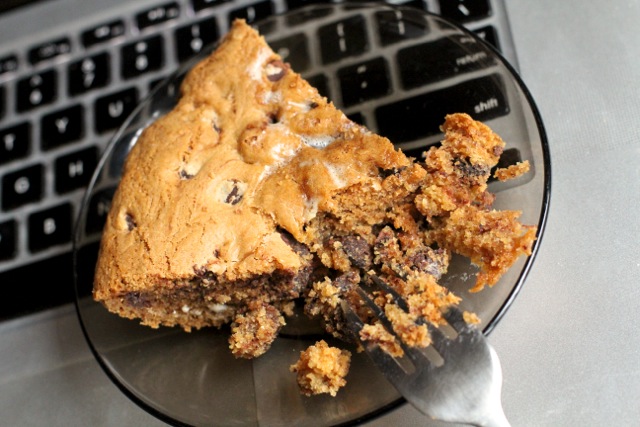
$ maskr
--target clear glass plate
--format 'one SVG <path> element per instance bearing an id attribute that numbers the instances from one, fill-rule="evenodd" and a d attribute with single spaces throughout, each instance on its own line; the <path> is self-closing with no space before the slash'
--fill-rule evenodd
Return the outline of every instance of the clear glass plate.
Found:
<path id="1" fill-rule="evenodd" d="M 78 316 L 89 345 L 99 363 L 112 381 L 129 397 L 147 411 L 170 424 L 206 426 L 316 426 L 357 424 L 405 403 L 365 356 L 354 351 L 347 386 L 334 397 L 325 396 L 307 397 L 301 395 L 289 366 L 296 362 L 300 352 L 320 337 L 340 347 L 353 349 L 326 336 L 318 325 L 300 314 L 288 319 L 288 324 L 266 354 L 254 360 L 237 360 L 230 354 L 227 341 L 228 329 L 208 329 L 190 333 L 168 328 L 151 329 L 109 313 L 90 296 L 103 215 L 107 212 L 113 191 L 119 180 L 123 160 L 144 128 L 173 107 L 181 78 L 195 62 L 191 62 L 156 88 L 123 125 L 111 141 L 88 188 L 76 226 L 74 248 Z M 341 87 L 339 82 L 328 80 L 326 88 L 335 104 L 349 114 L 356 113 L 373 131 L 378 131 L 376 115 L 381 105 L 459 84 L 475 77 L 485 77 L 503 86 L 507 112 L 494 117 L 485 113 L 494 103 L 488 98 L 484 106 L 468 112 L 485 120 L 522 158 L 531 161 L 531 173 L 510 183 L 492 183 L 489 188 L 497 194 L 496 207 L 523 210 L 523 223 L 539 225 L 539 234 L 533 255 L 539 246 L 548 208 L 550 188 L 550 167 L 547 143 L 540 116 L 525 85 L 501 56 L 467 31 L 434 15 L 407 8 L 395 8 L 379 5 L 314 5 L 261 22 L 257 27 L 287 60 L 301 65 L 303 75 L 312 79 L 346 69 L 358 74 L 358 62 L 375 56 L 385 58 L 390 68 L 390 90 L 381 98 L 372 99 L 356 107 L 343 105 L 350 89 Z M 480 315 L 485 334 L 494 328 L 518 293 L 533 262 L 533 256 L 518 261 L 496 286 L 478 293 L 468 293 L 474 279 L 475 268 L 463 259 L 455 258 L 443 283 L 463 298 L 462 306 Z M 424 61 L 457 65 L 457 71 L 423 87 L 405 87 L 396 68 L 397 49 L 442 40 L 455 45 L 454 49 L 443 49 Z M 320 28 L 339 22 L 343 23 L 338 35 L 350 44 L 351 22 L 360 22 L 372 36 L 362 55 L 323 64 L 319 54 Z M 438 140 L 438 134 L 402 142 L 399 147 L 411 154 Z M 444 120 L 444 113 L 436 108 L 424 113 L 425 123 Z M 480 59 L 482 67 L 468 69 L 467 64 Z M 307 51 L 306 62 L 301 64 L 298 49 Z M 381 32 L 394 41 L 390 44 L 382 43 Z M 425 69 L 419 60 L 416 69 Z"/>

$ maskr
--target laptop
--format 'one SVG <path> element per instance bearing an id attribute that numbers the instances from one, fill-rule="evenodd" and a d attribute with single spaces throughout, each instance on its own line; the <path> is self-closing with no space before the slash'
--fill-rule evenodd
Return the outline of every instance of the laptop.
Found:
<path id="1" fill-rule="evenodd" d="M 250 24 L 275 14 L 308 6 L 309 0 L 11 0 L 0 3 L 0 285 L 3 292 L 0 302 L 0 425 L 165 425 L 126 398 L 101 370 L 91 354 L 80 329 L 73 304 L 72 231 L 86 187 L 111 136 L 144 96 L 181 64 L 195 56 L 225 33 L 234 18 L 245 18 Z M 553 5 L 549 23 L 539 23 L 541 30 L 534 33 L 527 16 L 542 7 L 495 0 L 399 0 L 392 3 L 437 13 L 463 25 L 500 52 L 514 68 L 542 86 L 533 48 L 545 53 L 544 25 L 568 25 L 567 37 L 578 36 L 586 27 L 561 15 L 573 16 L 568 5 Z M 373 128 L 385 129 L 382 119 L 361 114 L 357 103 L 374 98 L 380 109 L 391 109 L 405 101 L 391 97 L 394 88 L 370 86 L 360 96 L 350 100 L 340 93 L 340 74 L 315 76 L 311 65 L 298 62 L 293 69 L 300 70 L 322 93 L 346 109 L 350 117 Z M 364 422 L 368 425 L 415 425 L 424 421 L 422 416 L 406 405 L 386 415 Z M 395 135 L 407 151 L 424 149 L 424 139 L 435 142 L 436 135 L 411 135 Z M 508 412 L 527 411 L 524 397 L 505 398 Z M 106 206 L 96 201 L 93 222 L 98 233 Z M 384 36 L 372 22 L 368 27 L 372 43 L 384 43 Z M 445 91 L 462 84 L 438 86 L 440 99 L 456 98 L 455 93 Z M 562 83 L 548 63 L 540 66 L 555 85 Z M 488 121 L 509 114 L 508 108 L 491 108 Z M 375 62 L 367 62 L 366 52 L 357 52 L 358 58 L 376 73 Z M 526 157 L 526 147 L 512 153 L 511 163 Z M 536 274 L 539 263 L 535 263 L 531 281 L 549 277 L 552 273 Z M 477 73 L 461 73 L 460 82 L 480 78 Z M 611 1 L 607 8 L 625 8 L 625 1 Z M 273 46 L 286 57 L 286 40 Z M 558 112 L 551 110 L 549 114 L 566 114 L 569 123 L 576 111 Z M 629 12 L 640 19 L 638 7 L 628 4 Z M 570 412 L 559 408 L 562 418 L 570 420 Z M 498 340 L 509 341 L 497 328 Z M 554 99 L 542 100 L 552 110 Z M 532 315 L 520 306 L 521 316 Z M 411 89 L 422 90 L 420 81 Z M 510 345 L 502 345 L 518 354 Z M 506 381 L 518 382 L 516 376 Z"/>

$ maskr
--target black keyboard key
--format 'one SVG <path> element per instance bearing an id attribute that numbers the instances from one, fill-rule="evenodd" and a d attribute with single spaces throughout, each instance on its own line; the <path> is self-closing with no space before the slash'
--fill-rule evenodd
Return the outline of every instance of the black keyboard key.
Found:
<path id="1" fill-rule="evenodd" d="M 149 72 L 160 70 L 164 63 L 163 42 L 162 36 L 158 35 L 123 46 L 121 50 L 121 73 L 123 78 L 128 79 L 134 78 Z"/>
<path id="2" fill-rule="evenodd" d="M 366 126 L 366 120 L 364 116 L 360 112 L 357 112 L 350 114 L 346 117 L 350 120 L 354 122 L 363 126 Z"/>
<path id="3" fill-rule="evenodd" d="M 15 220 L 11 220 L 0 223 L 0 261 L 4 260 L 8 260 L 14 257 L 16 253 L 17 229 Z"/>
<path id="4" fill-rule="evenodd" d="M 81 36 L 81 40 L 84 47 L 88 48 L 122 36 L 125 34 L 125 23 L 121 20 L 115 20 L 89 29 L 82 32 Z"/>
<path id="5" fill-rule="evenodd" d="M 286 0 L 287 8 L 289 10 L 291 10 L 299 8 L 313 4 L 324 3 L 329 3 L 329 0 Z"/>
<path id="6" fill-rule="evenodd" d="M 10 55 L 0 58 L 0 75 L 7 73 L 14 72 L 18 69 L 18 59 L 16 55 Z"/>
<path id="7" fill-rule="evenodd" d="M 80 105 L 75 105 L 43 116 L 41 122 L 41 146 L 44 151 L 48 150 L 80 140 L 84 134 L 84 108 Z"/>
<path id="8" fill-rule="evenodd" d="M 421 37 L 425 35 L 429 32 L 429 27 L 425 17 L 422 15 L 411 12 L 407 18 L 404 11 L 399 10 L 379 11 L 375 15 L 381 45 L 385 46 L 404 41 L 408 39 Z"/>
<path id="9" fill-rule="evenodd" d="M 264 19 L 270 16 L 274 13 L 274 8 L 273 3 L 269 0 L 264 0 L 244 7 L 232 10 L 229 14 L 229 23 L 238 18 L 241 19 L 245 19 L 247 23 L 251 24 L 259 20 Z"/>
<path id="10" fill-rule="evenodd" d="M 486 26 L 484 27 L 473 30 L 475 31 L 473 32 L 486 42 L 493 46 L 498 50 L 500 50 L 500 43 L 496 28 L 492 26 Z"/>
<path id="11" fill-rule="evenodd" d="M 340 84 L 343 105 L 347 107 L 387 95 L 390 91 L 389 73 L 388 64 L 384 58 L 380 57 L 367 61 L 339 69 L 337 73 Z"/>
<path id="12" fill-rule="evenodd" d="M 69 38 L 65 37 L 41 44 L 32 48 L 28 52 L 28 59 L 31 64 L 35 65 L 43 61 L 51 59 L 63 55 L 71 53 L 71 42 Z"/>
<path id="13" fill-rule="evenodd" d="M 28 246 L 30 251 L 34 253 L 50 248 L 50 247 L 70 242 L 71 238 L 72 222 L 72 208 L 70 204 L 66 203 L 52 208 L 30 214 L 28 218 Z"/>
<path id="14" fill-rule="evenodd" d="M 296 72 L 302 72 L 308 69 L 310 65 L 310 57 L 307 37 L 304 33 L 300 33 L 281 39 L 272 41 L 269 43 L 273 50 L 281 56 L 286 63 L 287 61 Z"/>
<path id="15" fill-rule="evenodd" d="M 69 65 L 68 70 L 68 87 L 69 95 L 73 96 L 85 93 L 91 90 L 101 88 L 107 86 L 110 81 L 110 56 L 105 52 L 82 59 Z"/>
<path id="16" fill-rule="evenodd" d="M 506 168 L 517 164 L 522 161 L 522 157 L 520 151 L 516 148 L 510 148 L 504 150 L 500 156 L 498 163 L 491 169 L 490 176 L 487 182 L 493 182 L 498 180 L 494 176 L 497 169 Z"/>
<path id="17" fill-rule="evenodd" d="M 77 291 L 77 295 L 81 298 L 85 297 L 90 298 L 92 295 L 95 269 L 98 259 L 100 243 L 98 242 L 92 242 L 82 246 L 77 250 L 76 265 L 77 266 L 75 270 L 77 279 L 77 287 L 74 289 Z"/>
<path id="18" fill-rule="evenodd" d="M 196 12 L 217 6 L 224 3 L 230 0 L 193 0 L 191 1 L 193 9 Z"/>
<path id="19" fill-rule="evenodd" d="M 409 0 L 407 1 L 403 1 L 396 3 L 400 6 L 408 6 L 421 10 L 425 11 L 429 11 L 429 9 L 427 5 L 423 0 Z"/>
<path id="20" fill-rule="evenodd" d="M 336 62 L 348 57 L 360 55 L 368 50 L 369 46 L 364 17 L 358 15 L 342 20 L 320 27 L 318 31 L 318 39 L 320 43 L 322 62 L 325 64 Z"/>
<path id="21" fill-rule="evenodd" d="M 23 112 L 51 103 L 56 99 L 57 93 L 57 74 L 55 70 L 51 69 L 33 75 L 18 81 L 16 95 L 16 107 L 19 112 Z"/>
<path id="22" fill-rule="evenodd" d="M 156 87 L 164 83 L 167 78 L 168 77 L 160 77 L 160 78 L 152 80 L 151 81 L 148 86 L 149 92 L 156 90 Z M 173 88 L 167 92 L 171 94 L 171 96 L 175 95 L 174 90 L 175 92 L 175 88 Z"/>
<path id="23" fill-rule="evenodd" d="M 437 143 L 435 144 L 423 145 L 416 147 L 407 149 L 403 149 L 403 153 L 408 157 L 411 157 L 420 161 L 425 159 L 425 152 L 432 146 L 436 146 L 439 144 Z"/>
<path id="24" fill-rule="evenodd" d="M 43 166 L 38 164 L 5 175 L 2 179 L 2 209 L 6 211 L 40 200 L 42 196 L 43 184 Z"/>
<path id="25" fill-rule="evenodd" d="M 461 83 L 436 91 L 419 95 L 377 108 L 375 114 L 379 133 L 387 137 L 396 143 L 408 142 L 441 133 L 439 128 L 447 114 L 458 112 L 468 113 L 478 120 L 484 121 L 508 114 L 509 107 L 502 79 L 499 75 L 490 75 Z"/>
<path id="26" fill-rule="evenodd" d="M 207 46 L 218 40 L 219 36 L 219 32 L 215 17 L 212 17 L 180 28 L 175 31 L 176 50 L 176 54 L 179 61 L 183 62 L 188 59 L 201 52 Z"/>
<path id="27" fill-rule="evenodd" d="M 168 82 L 163 78 L 151 82 L 148 89 L 155 94 L 151 97 L 151 111 L 159 111 L 163 114 L 173 108 L 179 100 L 180 96 L 180 87 L 183 80 L 186 76 L 186 72 L 179 75 L 172 76 Z"/>
<path id="28" fill-rule="evenodd" d="M 56 158 L 54 171 L 55 179 L 55 189 L 58 194 L 62 194 L 84 187 L 88 184 L 97 165 L 98 155 L 97 147 L 90 147 Z"/>
<path id="29" fill-rule="evenodd" d="M 85 230 L 87 234 L 93 234 L 101 232 L 103 230 L 106 219 L 110 209 L 112 199 L 115 192 L 115 187 L 111 187 L 99 191 L 93 194 L 89 202 L 85 226 Z"/>
<path id="30" fill-rule="evenodd" d="M 266 19 L 259 18 L 262 19 L 252 25 L 258 32 L 264 36 L 270 35 L 276 31 L 278 27 L 275 19 Z"/>
<path id="31" fill-rule="evenodd" d="M 178 18 L 180 14 L 180 6 L 175 2 L 172 2 L 157 6 L 136 15 L 135 19 L 138 28 L 143 29 L 164 23 Z"/>
<path id="32" fill-rule="evenodd" d="M 322 74 L 312 76 L 306 78 L 306 79 L 310 85 L 318 90 L 319 94 L 325 97 L 331 101 L 331 96 L 328 79 L 326 75 Z"/>
<path id="33" fill-rule="evenodd" d="M 286 14 L 286 22 L 288 26 L 294 26 L 303 24 L 307 22 L 328 16 L 333 13 L 333 8 L 311 8 L 299 10 L 294 9 L 301 7 L 296 5 L 299 1 L 293 1 L 294 7 L 288 6 L 289 10 L 294 10 L 296 10 L 292 12 Z M 303 3 L 306 4 L 311 2 L 305 0 Z M 323 3 L 326 1 L 319 1 L 319 3 Z"/>
<path id="34" fill-rule="evenodd" d="M 434 41 L 411 46 L 398 51 L 397 58 L 402 84 L 405 89 L 409 89 L 435 82 L 464 73 L 473 71 L 492 66 L 495 62 L 495 57 L 484 44 L 471 36 L 464 35 L 445 38 Z"/>
<path id="35" fill-rule="evenodd" d="M 104 133 L 118 128 L 135 108 L 138 102 L 138 91 L 134 88 L 130 88 L 96 99 L 94 106 L 94 120 L 96 132 L 100 133 Z"/>
<path id="36" fill-rule="evenodd" d="M 108 167 L 108 176 L 114 179 L 120 179 L 122 175 L 125 161 L 133 145 L 139 136 L 138 130 L 134 129 L 120 136 L 117 145 L 116 143 L 111 152 Z"/>
<path id="37" fill-rule="evenodd" d="M 440 10 L 441 15 L 452 20 L 462 23 L 482 19 L 490 16 L 492 12 L 490 7 L 489 0 L 439 0 Z"/>
<path id="38" fill-rule="evenodd" d="M 31 152 L 31 127 L 28 122 L 24 122 L 7 128 L 0 129 L 0 164 L 7 163 L 11 161 L 25 157 Z"/>
<path id="39" fill-rule="evenodd" d="M 13 318 L 19 316 L 37 312 L 50 308 L 56 307 L 66 303 L 71 303 L 74 299 L 73 282 L 74 278 L 71 252 L 65 252 L 64 254 L 51 257 L 8 271 L 0 272 L 0 282 L 12 297 L 0 298 L 0 320 Z M 81 264 L 80 268 L 91 269 L 95 268 L 95 257 L 93 263 L 85 266 Z M 88 263 L 92 262 L 84 259 Z"/>

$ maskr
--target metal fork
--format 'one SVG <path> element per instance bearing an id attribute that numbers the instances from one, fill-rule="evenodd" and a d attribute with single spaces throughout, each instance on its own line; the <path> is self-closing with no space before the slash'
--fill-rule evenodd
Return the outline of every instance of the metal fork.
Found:
<path id="1" fill-rule="evenodd" d="M 375 344 L 362 340 L 359 333 L 364 325 L 353 306 L 342 300 L 342 306 L 347 322 L 347 327 L 364 349 L 374 363 L 407 401 L 424 414 L 440 421 L 464 423 L 477 426 L 498 427 L 510 426 L 501 406 L 502 373 L 499 358 L 480 330 L 466 323 L 460 310 L 456 308 L 450 308 L 443 314 L 445 319 L 458 335 L 454 338 L 449 338 L 438 328 L 425 321 L 431 335 L 431 345 L 441 357 L 440 363 L 434 362 L 434 358 L 422 349 L 406 346 L 397 336 L 406 356 L 401 360 L 391 356 Z M 390 333 L 394 334 L 393 329 L 383 311 L 362 287 L 357 287 L 356 292 Z M 372 276 L 373 282 L 386 293 L 391 294 L 396 304 L 407 311 L 406 302 L 391 288 L 378 277 Z M 412 365 L 407 367 L 407 360 Z"/>

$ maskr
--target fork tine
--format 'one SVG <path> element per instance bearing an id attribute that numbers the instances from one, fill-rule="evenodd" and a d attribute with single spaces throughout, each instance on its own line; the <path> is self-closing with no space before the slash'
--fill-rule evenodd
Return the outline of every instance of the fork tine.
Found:
<path id="1" fill-rule="evenodd" d="M 448 340 L 447 336 L 436 326 L 432 324 L 427 322 L 427 328 L 428 328 L 431 340 L 431 344 L 438 353 L 442 353 L 445 347 L 447 346 Z"/>
<path id="2" fill-rule="evenodd" d="M 404 368 L 400 365 L 399 360 L 388 354 L 378 346 L 362 340 L 359 333 L 364 324 L 351 305 L 343 300 L 341 306 L 347 320 L 349 330 L 356 340 L 364 349 L 377 366 L 392 374 L 394 378 L 400 378 L 406 375 L 407 373 Z"/>
<path id="3" fill-rule="evenodd" d="M 444 318 L 450 326 L 454 328 L 455 331 L 459 333 L 466 329 L 470 327 L 465 321 L 462 311 L 456 307 L 450 306 L 443 314 Z"/>
<path id="4" fill-rule="evenodd" d="M 434 325 L 421 318 L 416 321 L 417 324 L 426 324 L 431 338 L 431 344 L 436 351 L 440 353 L 445 349 L 448 344 L 448 339 L 442 331 Z M 408 312 L 409 308 L 405 299 L 389 285 L 377 276 L 373 275 L 367 276 L 372 280 L 379 289 L 392 295 L 394 302 L 400 306 L 403 310 Z M 459 310 L 452 307 L 450 316 L 455 325 L 461 328 L 463 325 L 459 322 L 461 321 L 466 325 Z M 402 343 L 403 349 L 408 348 L 409 350 L 404 350 L 414 359 L 419 355 L 424 357 L 424 354 L 418 350 L 407 346 Z M 382 317 L 384 314 L 380 308 L 376 306 Z M 389 325 L 391 327 L 390 323 L 385 318 L 386 322 L 385 326 Z M 452 325 L 457 332 L 459 332 L 456 326 Z M 456 315 L 456 311 L 459 315 L 459 320 Z M 447 318 L 445 313 L 445 318 L 449 322 Z"/>
<path id="5" fill-rule="evenodd" d="M 408 312 L 409 308 L 407 303 L 403 297 L 394 289 L 376 275 L 367 275 L 376 286 L 379 289 L 391 295 L 395 303 L 399 305 L 403 310 Z"/>
<path id="6" fill-rule="evenodd" d="M 361 288 L 356 288 L 356 292 L 369 308 L 373 311 L 375 316 L 390 333 L 397 337 L 397 342 L 401 347 L 404 352 L 414 364 L 419 361 L 424 364 L 425 355 L 420 349 L 409 346 L 402 341 L 397 335 L 392 324 L 387 317 L 383 309 L 376 304 L 365 290 Z M 406 310 L 400 303 L 404 303 L 405 308 L 407 303 L 400 297 L 398 293 L 391 289 L 388 285 L 384 284 L 381 288 L 386 291 L 387 289 L 398 298 L 395 302 L 399 305 L 401 309 Z M 380 279 L 375 276 L 378 281 Z"/>
<path id="7" fill-rule="evenodd" d="M 341 307 L 346 319 L 346 323 L 349 328 L 349 331 L 359 340 L 359 332 L 364 325 L 364 323 L 346 300 L 341 300 Z"/>
<path id="8" fill-rule="evenodd" d="M 372 298 L 365 290 L 358 286 L 355 290 L 358 295 L 363 301 L 373 312 L 375 316 L 379 318 L 384 316 L 386 321 L 387 320 L 382 309 L 374 302 Z"/>
<path id="9" fill-rule="evenodd" d="M 393 376 L 391 377 L 397 379 L 405 377 L 410 373 L 401 366 L 401 358 L 396 358 L 388 354 L 380 347 L 376 345 L 373 345 L 365 343 L 361 343 L 376 365 L 385 369 Z M 411 367 L 415 369 L 415 365 Z"/>

